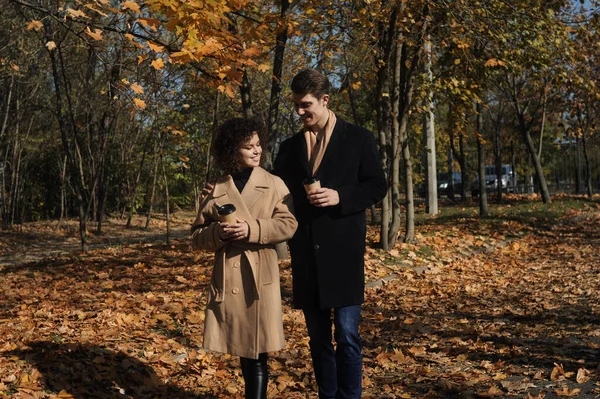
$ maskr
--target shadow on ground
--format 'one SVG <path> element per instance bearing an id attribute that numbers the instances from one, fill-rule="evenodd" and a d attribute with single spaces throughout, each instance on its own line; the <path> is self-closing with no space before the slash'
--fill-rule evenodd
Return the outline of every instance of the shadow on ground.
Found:
<path id="1" fill-rule="evenodd" d="M 149 399 L 155 398 L 204 399 L 214 398 L 212 396 L 205 396 L 183 390 L 178 387 L 162 383 L 151 366 L 121 352 L 115 352 L 98 346 L 73 344 L 61 344 L 49 342 L 37 341 L 28 344 L 29 349 L 14 351 L 10 352 L 11 355 L 20 357 L 32 365 L 41 373 L 44 384 L 47 389 L 57 392 L 64 391 L 77 399 L 99 398 L 97 399 L 122 398 Z"/>

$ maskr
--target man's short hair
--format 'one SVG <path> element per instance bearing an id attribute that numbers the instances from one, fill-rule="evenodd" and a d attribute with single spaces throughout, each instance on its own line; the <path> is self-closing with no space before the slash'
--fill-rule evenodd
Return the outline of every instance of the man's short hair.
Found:
<path id="1" fill-rule="evenodd" d="M 325 94 L 329 94 L 330 87 L 330 83 L 327 77 L 320 72 L 314 69 L 304 69 L 296 74 L 291 83 L 291 89 L 294 94 L 311 94 L 318 99 Z"/>

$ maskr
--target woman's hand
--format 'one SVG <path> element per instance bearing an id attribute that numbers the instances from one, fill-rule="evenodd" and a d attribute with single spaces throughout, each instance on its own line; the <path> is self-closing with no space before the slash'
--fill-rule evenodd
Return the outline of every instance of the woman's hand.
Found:
<path id="1" fill-rule="evenodd" d="M 234 241 L 247 239 L 249 235 L 249 225 L 244 221 L 236 217 L 237 223 L 232 224 L 226 223 L 219 223 L 218 231 L 220 238 L 224 241 L 232 240 Z"/>

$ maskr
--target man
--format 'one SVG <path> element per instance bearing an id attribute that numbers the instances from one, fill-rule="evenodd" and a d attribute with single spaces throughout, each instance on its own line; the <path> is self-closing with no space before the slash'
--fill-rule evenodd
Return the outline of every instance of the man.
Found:
<path id="1" fill-rule="evenodd" d="M 364 301 L 364 260 L 366 233 L 365 209 L 382 199 L 386 195 L 387 186 L 374 137 L 370 131 L 344 121 L 328 109 L 330 84 L 327 78 L 316 70 L 306 69 L 296 75 L 291 84 L 296 111 L 302 120 L 305 130 L 282 142 L 274 166 L 274 172 L 284 180 L 292 195 L 298 228 L 293 238 L 289 241 L 292 263 L 294 306 L 303 310 L 310 339 L 310 348 L 320 399 L 356 399 L 362 396 L 362 347 L 359 334 L 361 305 Z M 302 182 L 311 176 L 320 179 L 321 187 L 306 193 Z M 335 351 L 332 340 L 332 314 L 336 347 Z"/>

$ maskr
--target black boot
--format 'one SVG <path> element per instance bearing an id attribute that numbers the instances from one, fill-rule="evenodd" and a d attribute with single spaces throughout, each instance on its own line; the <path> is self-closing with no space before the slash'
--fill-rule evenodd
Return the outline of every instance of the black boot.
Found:
<path id="1" fill-rule="evenodd" d="M 266 399 L 268 379 L 267 353 L 261 353 L 258 359 L 253 359 L 241 357 L 240 361 L 242 372 L 245 382 L 245 399 Z"/>

